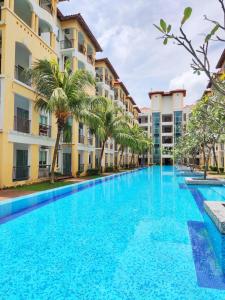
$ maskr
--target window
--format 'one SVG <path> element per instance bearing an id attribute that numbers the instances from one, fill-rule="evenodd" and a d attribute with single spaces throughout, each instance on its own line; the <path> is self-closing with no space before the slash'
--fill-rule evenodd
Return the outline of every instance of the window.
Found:
<path id="1" fill-rule="evenodd" d="M 48 121 L 48 117 L 44 115 L 40 115 L 40 124 L 45 125 L 47 125 Z"/>
<path id="2" fill-rule="evenodd" d="M 39 164 L 40 166 L 47 165 L 47 151 L 43 149 L 41 149 L 39 153 Z"/>
<path id="3" fill-rule="evenodd" d="M 162 115 L 162 122 L 172 122 L 173 118 L 172 115 L 168 114 L 170 115 Z"/>
<path id="4" fill-rule="evenodd" d="M 173 143 L 173 139 L 172 136 L 163 136 L 162 139 L 162 143 L 165 144 L 172 144 Z"/>
<path id="5" fill-rule="evenodd" d="M 81 53 L 86 54 L 86 49 L 84 43 L 84 34 L 82 32 L 78 32 L 78 51 Z"/>
<path id="6" fill-rule="evenodd" d="M 85 65 L 82 61 L 78 61 L 78 69 L 81 70 L 85 70 Z"/>
<path id="7" fill-rule="evenodd" d="M 165 133 L 172 133 L 173 129 L 173 127 L 172 126 L 164 125 L 166 126 L 162 126 L 162 132 Z"/>

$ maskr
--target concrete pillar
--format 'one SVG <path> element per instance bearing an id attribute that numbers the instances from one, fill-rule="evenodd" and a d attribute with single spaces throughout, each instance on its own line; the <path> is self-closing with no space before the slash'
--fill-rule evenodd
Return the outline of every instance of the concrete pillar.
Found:
<path id="1" fill-rule="evenodd" d="M 78 68 L 77 61 L 77 59 L 74 55 L 72 58 L 72 69 L 74 73 Z"/>
<path id="2" fill-rule="evenodd" d="M 39 145 L 30 145 L 29 148 L 30 154 L 29 152 L 30 158 L 30 180 L 32 181 L 36 181 L 38 179 L 39 165 Z"/>
<path id="3" fill-rule="evenodd" d="M 14 0 L 10 0 L 9 3 L 9 8 L 14 11 Z"/>
<path id="4" fill-rule="evenodd" d="M 74 120 L 73 119 L 72 130 L 72 163 L 71 169 L 72 171 L 72 176 L 76 176 L 78 169 L 78 146 L 77 148 L 78 142 L 78 129 L 79 123 Z"/>
<path id="5" fill-rule="evenodd" d="M 56 37 L 54 33 L 52 32 L 50 32 L 50 44 L 51 48 L 55 49 L 56 39 Z"/>
<path id="6" fill-rule="evenodd" d="M 31 22 L 31 26 L 32 30 L 36 32 L 35 27 L 36 15 L 34 11 L 32 13 Z"/>
<path id="7" fill-rule="evenodd" d="M 39 27 L 39 19 L 37 15 L 35 17 L 35 31 L 38 35 Z"/>

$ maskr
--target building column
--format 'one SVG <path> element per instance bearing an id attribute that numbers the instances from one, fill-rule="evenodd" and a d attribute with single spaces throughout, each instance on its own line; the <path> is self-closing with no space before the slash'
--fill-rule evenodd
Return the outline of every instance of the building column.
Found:
<path id="1" fill-rule="evenodd" d="M 78 167 L 78 146 L 77 148 L 78 142 L 78 129 L 79 123 L 74 120 L 73 119 L 72 130 L 72 158 L 71 156 L 72 162 L 71 170 L 72 172 L 72 176 L 76 177 L 75 176 L 77 175 Z"/>
<path id="2" fill-rule="evenodd" d="M 32 11 L 31 23 L 31 27 L 33 31 L 36 31 L 35 28 L 36 15 L 34 11 Z"/>
<path id="3" fill-rule="evenodd" d="M 30 169 L 30 180 L 33 181 L 37 181 L 38 177 L 39 167 L 39 145 L 30 145 L 29 148 L 30 154 L 29 152 L 30 158 L 30 163 L 29 161 Z"/>
<path id="4" fill-rule="evenodd" d="M 77 59 L 74 55 L 72 58 L 72 69 L 74 73 L 78 68 L 77 63 Z"/>
<path id="5" fill-rule="evenodd" d="M 39 34 L 38 33 L 39 29 L 39 18 L 36 14 L 35 19 L 35 31 L 34 29 L 35 33 Z"/>
<path id="6" fill-rule="evenodd" d="M 14 11 L 14 0 L 9 0 L 9 8 Z"/>
<path id="7" fill-rule="evenodd" d="M 51 48 L 55 49 L 56 39 L 56 37 L 54 33 L 52 32 L 50 32 L 50 44 Z"/>

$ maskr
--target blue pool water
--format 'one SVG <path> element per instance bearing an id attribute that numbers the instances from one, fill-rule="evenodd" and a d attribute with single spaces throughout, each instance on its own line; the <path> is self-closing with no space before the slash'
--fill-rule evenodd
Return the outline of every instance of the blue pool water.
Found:
<path id="1" fill-rule="evenodd" d="M 173 167 L 153 167 L 119 177 L 66 196 L 46 205 L 23 214 L 0 225 L 0 299 L 39 299 L 108 300 L 177 300 L 198 300 L 225 299 L 225 281 L 223 273 L 225 269 L 225 242 L 212 223 L 201 208 L 204 200 L 225 200 L 225 188 L 187 188 L 182 177 L 177 177 Z"/>

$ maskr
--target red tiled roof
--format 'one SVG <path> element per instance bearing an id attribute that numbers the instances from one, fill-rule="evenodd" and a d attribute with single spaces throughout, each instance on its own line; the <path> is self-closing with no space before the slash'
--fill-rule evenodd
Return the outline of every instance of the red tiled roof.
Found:
<path id="1" fill-rule="evenodd" d="M 95 47 L 96 51 L 99 52 L 103 51 L 100 45 L 83 18 L 80 13 L 76 14 L 75 14 L 64 16 L 60 10 L 58 8 L 57 11 L 57 16 L 60 21 L 72 20 L 76 20 L 87 34 L 89 38 Z"/>
<path id="2" fill-rule="evenodd" d="M 135 104 L 134 109 L 135 109 L 139 112 L 137 113 L 141 113 L 141 112 L 140 108 L 136 105 Z"/>
<path id="3" fill-rule="evenodd" d="M 149 97 L 151 98 L 151 96 L 159 94 L 163 96 L 171 96 L 176 93 L 182 93 L 184 96 L 185 98 L 186 94 L 186 90 L 182 89 L 176 89 L 178 90 L 173 90 L 168 92 L 160 91 L 154 91 L 149 93 Z"/>
<path id="4" fill-rule="evenodd" d="M 113 66 L 109 60 L 108 58 L 102 58 L 100 59 L 96 59 L 95 61 L 96 63 L 105 62 L 105 63 L 110 70 L 113 75 L 117 81 L 119 78 L 119 77 Z"/>
<path id="5" fill-rule="evenodd" d="M 150 108 L 144 107 L 143 106 L 140 110 L 142 111 L 140 112 L 150 112 L 151 111 Z"/>
<path id="6" fill-rule="evenodd" d="M 116 80 L 114 83 L 114 85 L 120 85 L 128 97 L 129 93 L 129 92 L 126 87 L 122 81 Z"/>

